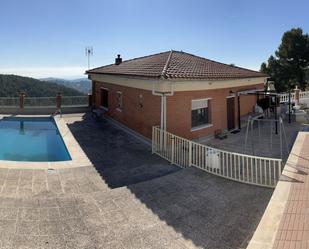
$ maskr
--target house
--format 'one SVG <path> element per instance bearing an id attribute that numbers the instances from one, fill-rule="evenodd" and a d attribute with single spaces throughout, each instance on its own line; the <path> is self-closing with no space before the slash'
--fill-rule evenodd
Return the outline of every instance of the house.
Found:
<path id="1" fill-rule="evenodd" d="M 118 54 L 114 64 L 89 70 L 85 72 L 92 81 L 93 101 L 97 108 L 103 108 L 107 115 L 147 137 L 151 137 L 152 131 L 152 126 L 158 125 L 172 133 L 190 139 L 194 139 L 214 134 L 217 129 L 226 130 L 232 130 L 238 127 L 240 121 L 240 117 L 252 112 L 258 98 L 254 95 L 242 95 L 240 93 L 263 89 L 268 76 L 259 72 L 217 62 L 180 51 L 172 51 L 174 50 L 124 61 Z"/>

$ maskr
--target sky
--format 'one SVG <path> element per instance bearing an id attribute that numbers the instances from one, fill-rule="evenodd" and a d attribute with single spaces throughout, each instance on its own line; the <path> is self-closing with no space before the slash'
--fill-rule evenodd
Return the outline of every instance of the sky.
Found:
<path id="1" fill-rule="evenodd" d="M 181 50 L 214 60 L 256 70 L 260 69 L 260 64 L 273 54 L 278 47 L 284 32 L 294 27 L 301 27 L 305 33 L 309 33 L 309 19 L 308 15 L 309 1 L 263 0 L 255 1 L 249 0 L 116 0 L 0 0 L 0 73 L 11 74 L 16 74 L 38 78 L 48 77 L 71 78 L 82 77 L 87 67 L 87 58 L 85 54 L 85 47 L 92 46 L 95 54 L 90 58 L 91 68 L 113 63 L 116 56 L 119 53 L 124 60 L 174 49 Z"/>

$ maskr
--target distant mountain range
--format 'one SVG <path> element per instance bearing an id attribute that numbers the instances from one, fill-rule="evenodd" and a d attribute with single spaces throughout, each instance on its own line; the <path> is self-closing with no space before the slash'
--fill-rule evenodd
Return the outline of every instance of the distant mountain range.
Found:
<path id="1" fill-rule="evenodd" d="M 90 80 L 86 78 L 82 78 L 71 80 L 67 80 L 58 78 L 54 78 L 50 77 L 51 78 L 41 78 L 40 80 L 42 81 L 55 83 L 69 87 L 77 90 L 86 94 L 91 92 L 91 82 Z"/>
<path id="2" fill-rule="evenodd" d="M 81 91 L 74 89 L 59 83 L 44 81 L 28 77 L 24 77 L 15 75 L 8 75 L 0 74 L 0 97 L 14 97 L 18 96 L 21 91 L 26 91 L 26 96 L 31 97 L 47 97 L 56 96 L 60 91 L 63 96 L 78 96 L 85 95 L 85 93 Z"/>

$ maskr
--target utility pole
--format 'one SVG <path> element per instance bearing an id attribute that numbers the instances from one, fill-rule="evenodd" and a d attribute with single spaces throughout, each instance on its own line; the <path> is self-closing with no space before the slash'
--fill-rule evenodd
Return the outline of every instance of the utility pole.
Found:
<path id="1" fill-rule="evenodd" d="M 85 49 L 85 54 L 88 58 L 88 69 L 90 69 L 90 56 L 93 56 L 93 47 L 91 46 L 87 47 Z"/>

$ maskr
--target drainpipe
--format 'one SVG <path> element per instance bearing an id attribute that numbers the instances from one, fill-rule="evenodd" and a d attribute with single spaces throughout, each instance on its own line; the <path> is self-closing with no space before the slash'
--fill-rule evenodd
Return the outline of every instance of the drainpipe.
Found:
<path id="1" fill-rule="evenodd" d="M 166 112 L 166 108 L 167 110 L 166 105 L 167 107 L 166 102 L 166 96 L 164 93 L 163 97 L 163 101 L 164 105 L 163 104 L 164 111 L 163 109 L 164 115 L 163 129 L 166 130 L 166 115 L 167 117 Z"/>
<path id="2" fill-rule="evenodd" d="M 165 117 L 164 112 L 164 105 L 165 103 L 164 102 L 163 95 L 161 95 L 161 115 L 160 128 L 164 130 L 164 115 Z"/>
<path id="3" fill-rule="evenodd" d="M 173 86 L 172 84 L 171 91 L 169 92 L 164 92 L 156 91 L 155 88 L 155 84 L 158 84 L 156 81 L 153 85 L 153 87 L 152 94 L 156 96 L 160 96 L 161 98 L 161 114 L 160 127 L 161 129 L 166 130 L 167 126 L 167 120 L 166 115 L 167 111 L 167 104 L 166 97 L 168 96 L 172 96 L 174 95 L 174 91 Z"/>

